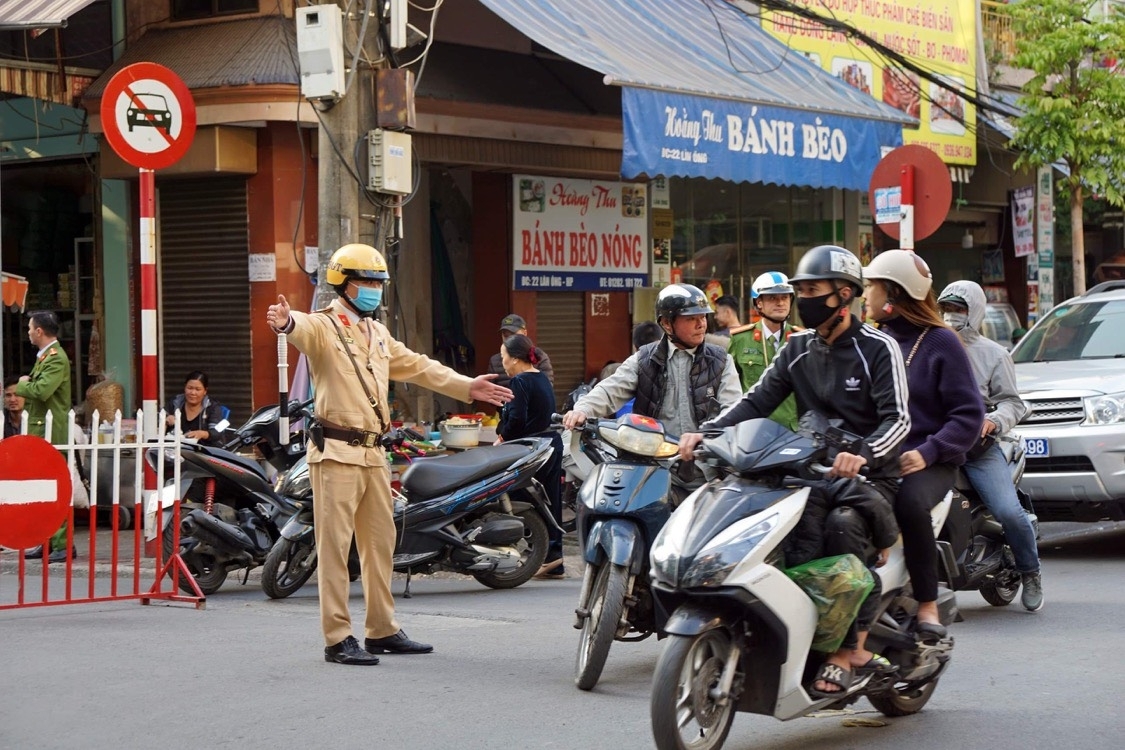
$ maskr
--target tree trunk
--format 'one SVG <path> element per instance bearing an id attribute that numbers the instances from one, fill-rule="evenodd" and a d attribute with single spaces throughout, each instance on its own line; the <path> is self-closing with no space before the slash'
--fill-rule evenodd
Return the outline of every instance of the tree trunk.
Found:
<path id="1" fill-rule="evenodd" d="M 1086 280 L 1084 242 L 1083 203 L 1083 191 L 1081 185 L 1075 185 L 1070 197 L 1072 261 L 1074 296 L 1082 295 L 1086 290 Z"/>

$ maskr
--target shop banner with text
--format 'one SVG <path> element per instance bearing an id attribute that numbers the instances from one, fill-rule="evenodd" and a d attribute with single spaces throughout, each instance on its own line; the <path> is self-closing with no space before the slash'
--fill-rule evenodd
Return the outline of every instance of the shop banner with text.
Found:
<path id="1" fill-rule="evenodd" d="M 540 291 L 623 291 L 647 285 L 651 248 L 648 236 L 647 190 L 644 184 L 520 175 L 513 175 L 513 249 L 514 289 Z"/>
<path id="2" fill-rule="evenodd" d="M 731 181 L 867 191 L 872 172 L 882 156 L 882 147 L 892 148 L 902 144 L 901 128 L 897 124 L 798 110 L 629 87 L 622 88 L 624 142 L 621 172 L 627 178 L 643 175 L 716 178 Z"/>
<path id="3" fill-rule="evenodd" d="M 789 14 L 762 10 L 762 27 L 792 48 L 803 53 L 816 64 L 856 88 L 919 119 L 919 128 L 903 130 L 904 143 L 924 145 L 936 152 L 946 164 L 976 165 L 976 108 L 947 89 L 888 62 L 861 41 L 812 21 Z M 902 3 L 883 0 L 793 0 L 797 5 L 849 24 L 910 60 L 922 69 L 932 71 L 955 89 L 976 94 L 976 3 L 972 0 L 908 0 Z"/>

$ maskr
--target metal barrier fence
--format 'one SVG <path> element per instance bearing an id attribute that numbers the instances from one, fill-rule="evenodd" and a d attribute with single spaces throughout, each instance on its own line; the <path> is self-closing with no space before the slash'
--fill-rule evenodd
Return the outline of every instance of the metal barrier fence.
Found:
<path id="1" fill-rule="evenodd" d="M 27 558 L 25 549 L 0 551 L 0 610 L 57 605 L 132 600 L 147 604 L 154 600 L 189 602 L 202 609 L 206 600 L 179 554 L 180 474 L 182 435 L 179 410 L 172 415 L 175 429 L 145 436 L 143 413 L 139 410 L 132 425 L 117 411 L 110 429 L 104 429 L 97 410 L 91 416 L 89 437 L 76 422 L 73 409 L 68 414 L 68 441 L 54 446 L 65 456 L 72 480 L 88 490 L 88 548 L 79 552 L 75 545 L 75 503 L 82 504 L 82 490 L 73 491 L 66 523 L 65 562 L 49 563 L 49 538 L 42 541 L 41 571 L 35 571 L 36 562 Z M 98 511 L 107 505 L 110 509 L 108 556 L 103 548 L 99 556 Z M 149 517 L 156 528 L 152 564 L 144 564 L 145 546 L 143 528 Z M 172 505 L 171 546 L 164 545 L 163 510 L 169 494 L 175 495 Z M 145 468 L 145 452 L 157 450 L 157 457 L 170 457 L 174 476 L 165 477 L 165 460 L 155 460 L 155 472 Z M 78 575 L 82 572 L 72 552 L 89 560 L 84 582 Z M 194 594 L 178 594 L 182 574 Z M 22 413 L 19 434 L 27 434 L 27 412 Z M 45 435 L 52 435 L 52 414 L 46 416 Z M 144 490 L 146 473 L 150 483 L 163 490 Z M 156 424 L 164 426 L 168 415 L 161 410 Z M 155 513 L 146 513 L 143 500 L 155 508 Z M 0 410 L 0 436 L 6 414 Z M 64 565 L 62 580 L 58 574 L 59 565 Z M 124 527 L 132 521 L 132 534 Z M 15 594 L 10 587 L 14 572 Z"/>

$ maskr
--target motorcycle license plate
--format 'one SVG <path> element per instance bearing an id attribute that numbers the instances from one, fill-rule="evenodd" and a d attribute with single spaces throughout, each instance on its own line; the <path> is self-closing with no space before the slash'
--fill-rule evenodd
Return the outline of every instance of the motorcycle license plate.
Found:
<path id="1" fill-rule="evenodd" d="M 1029 438 L 1025 437 L 1021 439 L 1026 458 L 1044 458 L 1050 456 L 1049 438 Z"/>

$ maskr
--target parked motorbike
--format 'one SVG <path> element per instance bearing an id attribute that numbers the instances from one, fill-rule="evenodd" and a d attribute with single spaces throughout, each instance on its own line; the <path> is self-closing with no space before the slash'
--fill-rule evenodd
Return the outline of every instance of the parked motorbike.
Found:
<path id="1" fill-rule="evenodd" d="M 865 696 L 883 715 L 898 716 L 916 713 L 928 702 L 951 658 L 953 637 L 919 639 L 913 631 L 917 612 L 900 543 L 893 547 L 887 564 L 876 570 L 883 584 L 879 610 L 866 645 L 898 666 L 892 673 L 857 675 L 849 688 L 837 696 L 815 698 L 806 691 L 824 656 L 810 651 L 818 616 L 812 600 L 783 571 L 782 542 L 801 517 L 817 467 L 826 472 L 830 448 L 851 444 L 852 437 L 833 429 L 795 434 L 767 419 L 756 419 L 707 435 L 696 454 L 699 460 L 715 468 L 722 475 L 692 494 L 676 511 L 657 538 L 652 551 L 652 589 L 659 619 L 668 638 L 655 670 L 650 707 L 653 736 L 660 750 L 712 750 L 723 745 L 737 710 L 788 720 L 830 707 L 840 708 Z M 941 587 L 937 601 L 941 622 L 951 624 L 956 611 L 954 592 Z M 932 512 L 935 529 L 940 529 L 949 511 L 951 493 Z"/>
<path id="2" fill-rule="evenodd" d="M 219 590 L 231 570 L 250 570 L 263 564 L 285 521 L 300 508 L 291 499 L 273 489 L 266 466 L 282 476 L 305 454 L 304 442 L 298 434 L 284 447 L 278 437 L 279 409 L 277 405 L 259 408 L 222 448 L 186 442 L 179 447 L 180 483 L 176 485 L 174 472 L 177 455 L 173 448 L 148 448 L 144 458 L 155 471 L 162 460 L 165 488 L 149 496 L 146 508 L 146 538 L 154 540 L 160 523 L 163 551 L 167 556 L 176 551 L 173 526 L 173 502 L 180 497 L 179 553 L 202 593 L 209 595 Z M 291 401 L 288 413 L 294 420 L 309 416 L 312 401 Z M 181 577 L 178 584 L 185 593 L 193 593 L 192 582 Z M 254 450 L 254 458 L 235 452 Z M 163 515 L 157 522 L 158 507 Z"/>
<path id="3" fill-rule="evenodd" d="M 515 588 L 531 578 L 547 556 L 548 524 L 555 524 L 544 490 L 533 476 L 551 457 L 551 440 L 543 438 L 524 438 L 451 455 L 416 460 L 402 475 L 402 493 L 395 493 L 395 522 L 397 538 L 393 564 L 394 571 L 408 573 L 405 596 L 410 597 L 410 575 L 442 569 L 470 575 L 486 586 L 498 589 Z M 262 588 L 270 598 L 285 598 L 300 588 L 316 569 L 313 505 L 307 465 L 302 460 L 286 477 L 280 491 L 297 498 L 301 508 L 285 525 L 263 568 Z M 380 441 L 388 449 L 404 436 L 396 429 Z"/>
<path id="4" fill-rule="evenodd" d="M 949 515 L 938 537 L 939 564 L 942 580 L 954 590 L 978 590 L 983 598 L 992 606 L 1006 606 L 1015 599 L 1021 584 L 1021 576 L 1001 525 L 988 510 L 964 473 L 959 471 Z M 1024 451 L 1018 439 L 1005 436 L 998 441 L 1006 459 L 1022 505 L 1029 512 L 1038 537 L 1038 523 L 1031 507 L 1030 499 L 1018 486 L 1025 467 Z"/>
<path id="5" fill-rule="evenodd" d="M 613 640 L 639 641 L 657 631 L 649 583 L 649 553 L 653 541 L 671 514 L 671 475 L 665 463 L 678 453 L 677 438 L 667 436 L 660 421 L 631 413 L 616 419 L 591 419 L 571 433 L 577 439 L 580 459 L 592 464 L 578 495 L 577 530 L 586 563 L 574 626 L 581 631 L 575 665 L 575 683 L 582 690 L 591 690 L 600 678 Z"/>

